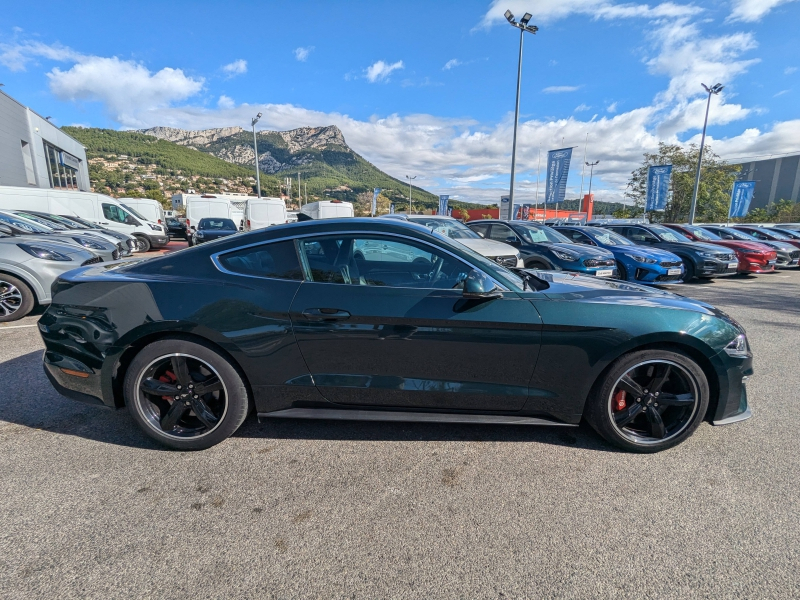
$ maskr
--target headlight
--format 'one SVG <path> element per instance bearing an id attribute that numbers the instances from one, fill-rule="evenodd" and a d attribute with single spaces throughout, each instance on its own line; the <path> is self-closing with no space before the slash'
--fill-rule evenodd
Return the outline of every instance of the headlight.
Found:
<path id="1" fill-rule="evenodd" d="M 630 258 L 636 262 L 648 264 L 654 264 L 658 261 L 655 259 L 649 258 L 639 255 L 625 253 L 625 257 L 626 256 Z"/>
<path id="2" fill-rule="evenodd" d="M 740 334 L 729 343 L 724 349 L 729 356 L 741 358 L 746 358 L 750 356 L 747 340 L 745 334 Z"/>
<path id="3" fill-rule="evenodd" d="M 152 230 L 161 232 L 162 230 L 161 226 L 160 225 L 156 225 L 149 223 L 148 224 L 149 226 Z"/>
<path id="4" fill-rule="evenodd" d="M 195 233 L 198 238 L 203 238 L 204 236 L 203 232 L 202 231 L 199 231 Z"/>
<path id="5" fill-rule="evenodd" d="M 704 257 L 709 258 L 713 258 L 718 259 L 719 255 L 718 253 L 714 252 L 699 251 L 699 254 Z"/>
<path id="6" fill-rule="evenodd" d="M 16 245 L 29 254 L 40 259 L 56 261 L 73 261 L 70 257 L 57 251 L 40 246 L 24 244 L 21 243 Z"/>
<path id="7" fill-rule="evenodd" d="M 569 253 L 565 252 L 556 250 L 552 250 L 553 254 L 558 258 L 562 260 L 569 261 L 576 261 L 579 257 Z"/>
<path id="8" fill-rule="evenodd" d="M 77 237 L 73 237 L 72 239 L 79 244 L 86 248 L 94 250 L 104 250 L 106 247 L 98 242 L 96 242 L 83 238 Z"/>
<path id="9" fill-rule="evenodd" d="M 761 254 L 762 252 L 763 251 L 747 248 L 737 247 L 733 247 L 734 251 L 747 254 Z"/>

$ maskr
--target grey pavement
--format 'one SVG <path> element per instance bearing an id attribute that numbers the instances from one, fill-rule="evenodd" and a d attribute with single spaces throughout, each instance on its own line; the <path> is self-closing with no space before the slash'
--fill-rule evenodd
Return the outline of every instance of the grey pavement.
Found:
<path id="1" fill-rule="evenodd" d="M 754 418 L 725 428 L 703 424 L 685 444 L 653 456 L 616 452 L 585 426 L 578 429 L 315 421 L 247 422 L 234 438 L 205 452 L 187 453 L 163 450 L 138 430 L 126 413 L 82 405 L 57 395 L 39 366 L 42 347 L 33 316 L 0 329 L 0 597 L 15 598 L 779 598 L 800 597 L 800 405 L 800 270 L 675 287 L 675 291 L 719 305 L 747 328 L 756 359 L 756 375 L 748 385 Z"/>

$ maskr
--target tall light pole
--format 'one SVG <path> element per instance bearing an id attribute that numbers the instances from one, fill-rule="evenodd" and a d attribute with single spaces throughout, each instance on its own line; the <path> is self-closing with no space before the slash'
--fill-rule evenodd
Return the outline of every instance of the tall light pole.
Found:
<path id="1" fill-rule="evenodd" d="M 590 176 L 589 183 L 588 194 L 591 200 L 592 179 L 593 175 L 593 168 L 601 161 L 597 160 L 593 162 L 585 162 L 585 166 L 590 166 Z"/>
<path id="2" fill-rule="evenodd" d="M 534 34 L 538 31 L 538 27 L 534 25 L 528 25 L 532 15 L 526 12 L 519 22 L 515 21 L 514 15 L 508 9 L 504 15 L 510 24 L 520 30 L 520 36 L 517 79 L 515 112 L 513 136 L 512 149 L 512 156 L 510 182 L 509 207 L 513 212 L 514 202 L 514 194 L 515 174 L 516 156 L 517 134 L 519 115 L 520 96 L 524 33 L 527 32 Z"/>
<path id="3" fill-rule="evenodd" d="M 254 144 L 255 166 L 256 171 L 257 193 L 257 197 L 261 199 L 260 178 L 260 173 L 258 157 L 257 144 L 257 140 L 255 128 L 256 123 L 261 119 L 262 113 L 258 113 L 256 117 L 252 119 L 251 124 L 253 130 Z"/>
<path id="4" fill-rule="evenodd" d="M 694 187 L 692 196 L 688 221 L 690 225 L 693 224 L 696 208 L 697 197 L 699 189 L 701 167 L 704 147 L 711 96 L 719 94 L 724 87 L 719 82 L 710 88 L 704 84 L 701 84 L 708 94 L 707 106 L 702 134 L 697 167 Z"/>
<path id="5" fill-rule="evenodd" d="M 412 213 L 412 202 L 411 198 L 412 188 L 412 180 L 417 179 L 417 175 L 413 176 L 406 175 L 406 177 L 409 181 L 409 211 L 408 215 Z"/>

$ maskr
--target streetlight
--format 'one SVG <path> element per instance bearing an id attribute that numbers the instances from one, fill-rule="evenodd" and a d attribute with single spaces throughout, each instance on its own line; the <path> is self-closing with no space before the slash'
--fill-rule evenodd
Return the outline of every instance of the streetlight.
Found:
<path id="1" fill-rule="evenodd" d="M 417 178 L 417 176 L 412 176 L 406 175 L 406 178 L 409 179 L 409 214 L 412 214 L 412 204 L 411 199 L 412 185 L 411 181 Z"/>
<path id="2" fill-rule="evenodd" d="M 521 74 L 523 51 L 523 43 L 524 33 L 527 32 L 534 34 L 538 31 L 538 27 L 534 25 L 528 25 L 532 15 L 526 12 L 518 23 L 516 22 L 513 15 L 509 9 L 503 14 L 510 24 L 520 30 L 520 37 L 516 94 L 515 115 L 512 148 L 512 157 L 510 183 L 509 208 L 513 211 L 514 201 L 514 188 L 517 138 L 517 132 L 519 116 L 520 91 L 521 81 Z"/>
<path id="3" fill-rule="evenodd" d="M 527 25 L 533 16 L 531 13 L 524 13 L 518 24 L 514 19 L 514 15 L 510 10 L 506 10 L 505 16 L 510 25 L 519 29 L 519 60 L 517 63 L 517 101 L 514 111 L 514 140 L 511 145 L 511 190 L 508 196 L 508 206 L 513 212 L 514 208 L 514 172 L 517 166 L 517 125 L 519 122 L 519 90 L 522 83 L 522 41 L 526 31 L 529 33 L 535 33 L 540 29 L 535 25 Z"/>
<path id="4" fill-rule="evenodd" d="M 719 94 L 724 87 L 719 82 L 710 88 L 704 84 L 701 84 L 708 94 L 708 99 L 700 147 L 694 187 L 691 202 L 688 224 L 693 224 L 696 208 L 697 197 L 699 189 L 700 175 L 701 167 L 707 123 L 710 105 L 711 96 Z"/>
<path id="5" fill-rule="evenodd" d="M 593 178 L 593 168 L 601 161 L 597 160 L 593 162 L 585 162 L 585 166 L 590 166 L 590 176 L 588 194 L 591 202 L 592 176 Z"/>
<path id="6" fill-rule="evenodd" d="M 257 144 L 257 139 L 256 135 L 255 126 L 262 116 L 262 113 L 258 113 L 256 117 L 252 119 L 251 124 L 253 130 L 254 144 L 255 166 L 256 171 L 257 191 L 257 197 L 261 199 L 260 178 L 260 172 L 258 159 Z"/>

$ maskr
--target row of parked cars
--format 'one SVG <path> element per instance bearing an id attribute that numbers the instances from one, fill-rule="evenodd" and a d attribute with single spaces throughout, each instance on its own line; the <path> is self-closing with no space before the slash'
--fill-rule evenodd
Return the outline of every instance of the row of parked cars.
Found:
<path id="1" fill-rule="evenodd" d="M 106 228 L 74 215 L 62 215 L 30 210 L 0 210 L 0 322 L 6 322 L 20 319 L 29 313 L 37 303 L 48 304 L 51 298 L 51 284 L 62 274 L 77 267 L 103 262 L 115 261 L 130 256 L 135 252 L 141 252 L 145 249 L 134 236 Z"/>

